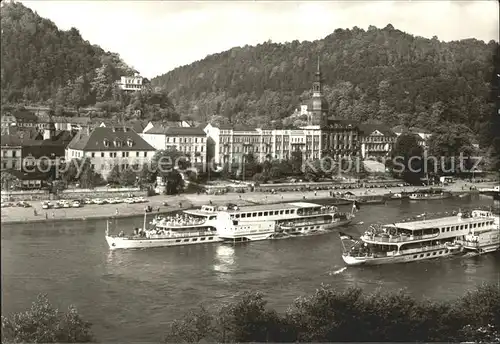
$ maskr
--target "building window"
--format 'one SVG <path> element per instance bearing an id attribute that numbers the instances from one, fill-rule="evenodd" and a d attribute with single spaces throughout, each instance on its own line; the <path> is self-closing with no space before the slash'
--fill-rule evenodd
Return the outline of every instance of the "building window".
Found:
<path id="1" fill-rule="evenodd" d="M 95 153 L 93 151 L 91 154 L 92 159 L 93 158 L 95 157 Z"/>
<path id="2" fill-rule="evenodd" d="M 101 157 L 104 157 L 104 152 L 101 152 Z"/>
<path id="3" fill-rule="evenodd" d="M 144 157 L 147 157 L 147 152 L 144 152 Z"/>
<path id="4" fill-rule="evenodd" d="M 136 152 L 136 157 L 139 157 L 139 152 Z"/>
<path id="5" fill-rule="evenodd" d="M 103 142 L 103 143 L 105 147 L 109 147 L 109 142 L 106 138 Z"/>
<path id="6" fill-rule="evenodd" d="M 16 153 L 18 153 L 16 151 L 12 151 L 12 157 L 16 157 Z"/>

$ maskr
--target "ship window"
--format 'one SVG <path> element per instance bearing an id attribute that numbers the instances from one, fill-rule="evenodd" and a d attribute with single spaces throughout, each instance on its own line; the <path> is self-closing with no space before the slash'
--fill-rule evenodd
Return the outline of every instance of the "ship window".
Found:
<path id="1" fill-rule="evenodd" d="M 185 239 L 182 241 L 187 242 L 189 241 L 189 239 Z"/>
<path id="2" fill-rule="evenodd" d="M 439 251 L 439 254 L 442 254 L 442 251 Z"/>
<path id="3" fill-rule="evenodd" d="M 191 241 L 197 241 L 199 239 L 195 238 Z"/>
<path id="4" fill-rule="evenodd" d="M 284 210 L 281 210 L 279 211 L 280 215 L 284 214 Z"/>
<path id="5" fill-rule="evenodd" d="M 208 240 L 213 240 L 213 237 L 209 237 Z"/>
<path id="6" fill-rule="evenodd" d="M 177 242 L 181 242 L 181 240 L 179 239 L 177 240 L 175 241 Z"/>
<path id="7" fill-rule="evenodd" d="M 264 216 L 268 216 L 268 212 L 266 212 L 268 211 L 264 212 Z"/>
<path id="8" fill-rule="evenodd" d="M 245 212 L 244 214 L 243 212 L 241 215 L 241 218 L 245 218 L 246 216 Z"/>
<path id="9" fill-rule="evenodd" d="M 257 215 L 257 214 L 255 211 L 253 214 L 252 212 L 252 217 L 256 217 Z"/>
<path id="10" fill-rule="evenodd" d="M 462 225 L 461 224 L 460 229 L 463 229 L 464 226 Z"/>
<path id="11" fill-rule="evenodd" d="M 210 220 L 214 220 L 216 217 L 217 216 L 212 216 L 208 219 Z"/>
<path id="12" fill-rule="evenodd" d="M 425 255 L 421 254 L 420 253 L 420 257 L 423 257 Z"/>
<path id="13" fill-rule="evenodd" d="M 418 257 L 418 255 L 414 255 L 413 257 L 414 259 Z"/>
<path id="14" fill-rule="evenodd" d="M 441 228 L 441 232 L 444 232 L 444 228 Z"/>
<path id="15" fill-rule="evenodd" d="M 445 250 L 444 253 L 447 254 L 448 252 L 448 250 Z"/>
<path id="16" fill-rule="evenodd" d="M 430 253 L 427 253 L 426 256 L 430 256 Z"/>
<path id="17" fill-rule="evenodd" d="M 289 210 L 285 210 L 285 214 L 289 214 Z"/>
<path id="18" fill-rule="evenodd" d="M 207 238 L 202 237 L 200 240 L 203 241 Z"/>
<path id="19" fill-rule="evenodd" d="M 436 255 L 436 251 L 435 253 L 434 251 L 432 255 Z"/>
<path id="20" fill-rule="evenodd" d="M 240 214 L 236 214 L 235 217 L 238 218 L 240 217 Z"/>
<path id="21" fill-rule="evenodd" d="M 258 216 L 262 216 L 262 212 L 258 212 Z"/>

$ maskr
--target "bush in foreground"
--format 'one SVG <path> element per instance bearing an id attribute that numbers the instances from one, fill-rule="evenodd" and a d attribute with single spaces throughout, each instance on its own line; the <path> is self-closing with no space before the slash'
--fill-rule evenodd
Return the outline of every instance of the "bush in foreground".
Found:
<path id="1" fill-rule="evenodd" d="M 430 341 L 453 342 L 500 342 L 500 288 L 494 285 L 483 285 L 452 302 L 418 301 L 403 291 L 388 293 L 377 292 L 365 295 L 360 288 L 350 288 L 344 291 L 338 291 L 328 286 L 322 286 L 311 296 L 297 299 L 283 316 L 267 308 L 261 293 L 246 293 L 236 302 L 224 306 L 212 312 L 203 307 L 189 312 L 181 319 L 173 322 L 164 342 L 198 342 L 202 340 L 213 342 L 371 342 L 396 342 L 401 341 L 426 342 Z"/>
<path id="2" fill-rule="evenodd" d="M 81 319 L 75 307 L 70 306 L 67 312 L 62 312 L 52 306 L 49 301 L 46 295 L 38 295 L 36 300 L 28 311 L 14 314 L 8 317 L 2 316 L 2 343 L 81 343 L 94 341 L 94 337 L 91 331 L 91 324 Z"/>

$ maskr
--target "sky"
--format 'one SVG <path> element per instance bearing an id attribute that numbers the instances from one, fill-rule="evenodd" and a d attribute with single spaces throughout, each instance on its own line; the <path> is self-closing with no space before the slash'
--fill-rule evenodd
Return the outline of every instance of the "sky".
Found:
<path id="1" fill-rule="evenodd" d="M 451 1 L 398 0 L 394 1 L 250 1 L 115 1 L 98 0 L 84 1 L 73 0 L 67 1 L 34 0 L 21 2 L 42 16 L 51 20 L 61 29 L 77 28 L 84 39 L 109 51 L 118 53 L 127 64 L 135 68 L 144 76 L 150 78 L 163 74 L 175 68 L 204 58 L 208 55 L 221 52 L 236 46 L 255 45 L 270 40 L 274 42 L 300 41 L 322 39 L 338 28 L 351 28 L 355 26 L 366 30 L 370 24 L 382 29 L 389 23 L 397 29 L 411 34 L 430 38 L 434 36 L 446 41 L 470 38 L 475 38 L 487 42 L 493 39 L 499 42 L 499 6 L 497 0 Z"/>

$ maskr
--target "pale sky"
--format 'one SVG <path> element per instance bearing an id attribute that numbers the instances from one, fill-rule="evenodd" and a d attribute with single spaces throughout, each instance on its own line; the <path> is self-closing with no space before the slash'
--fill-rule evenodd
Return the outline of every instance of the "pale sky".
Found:
<path id="1" fill-rule="evenodd" d="M 179 66 L 186 65 L 212 54 L 221 52 L 236 46 L 255 45 L 270 40 L 277 42 L 312 40 L 324 38 L 338 28 L 351 28 L 356 26 L 366 30 L 370 24 L 383 29 L 389 22 L 397 29 L 416 35 L 430 38 L 435 35 L 441 40 L 447 41 L 468 38 L 476 38 L 487 42 L 492 39 L 499 41 L 499 6 L 497 0 L 453 1 L 425 1 L 421 0 L 407 1 L 303 1 L 299 2 L 285 1 L 219 1 L 107 1 L 103 0 L 83 1 L 39 1 L 21 1 L 44 18 L 51 19 L 60 29 L 67 30 L 75 26 L 84 38 L 93 44 L 97 44 L 106 50 L 118 53 L 126 63 L 137 69 L 144 76 L 150 78 L 167 72 Z"/>

